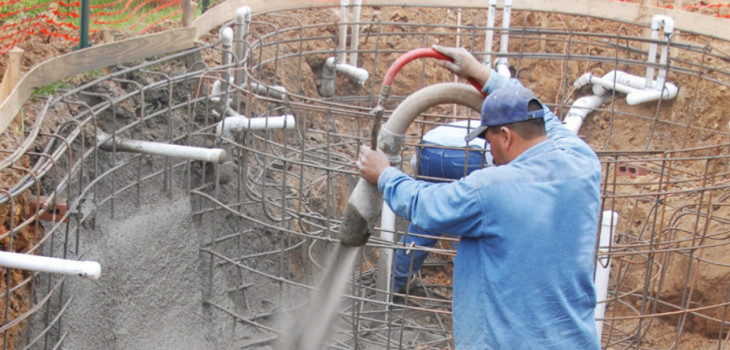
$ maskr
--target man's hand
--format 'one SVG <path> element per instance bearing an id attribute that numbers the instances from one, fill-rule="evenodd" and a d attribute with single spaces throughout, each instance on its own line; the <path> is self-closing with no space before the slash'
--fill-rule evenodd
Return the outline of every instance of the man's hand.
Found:
<path id="1" fill-rule="evenodd" d="M 453 62 L 442 60 L 438 61 L 438 64 L 462 78 L 469 80 L 470 79 L 484 86 L 489 78 L 491 72 L 490 68 L 481 63 L 469 52 L 463 48 L 451 48 L 434 45 L 433 49 L 442 54 L 453 59 Z"/>
<path id="2" fill-rule="evenodd" d="M 380 174 L 391 165 L 385 154 L 380 150 L 372 150 L 368 147 L 364 145 L 361 145 L 359 155 L 356 164 L 360 172 L 360 175 L 366 180 L 372 184 L 377 185 Z"/>

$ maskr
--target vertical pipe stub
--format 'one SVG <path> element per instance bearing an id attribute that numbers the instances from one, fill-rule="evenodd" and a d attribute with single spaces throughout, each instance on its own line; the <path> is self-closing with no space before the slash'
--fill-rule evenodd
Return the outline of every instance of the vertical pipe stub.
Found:
<path id="1" fill-rule="evenodd" d="M 495 64 L 495 68 L 499 74 L 508 78 L 511 77 L 511 73 L 509 69 L 509 63 L 507 57 L 504 55 L 508 54 L 509 33 L 511 14 L 512 0 L 505 0 L 504 5 L 503 15 L 502 30 L 500 41 L 500 57 L 496 60 Z"/>
<path id="2" fill-rule="evenodd" d="M 334 96 L 335 92 L 335 81 L 336 77 L 335 64 L 335 57 L 328 57 L 322 67 L 322 70 L 320 78 L 320 83 L 318 87 L 318 91 L 321 96 L 326 97 L 330 97 Z"/>
<path id="3" fill-rule="evenodd" d="M 245 47 L 244 39 L 248 33 L 249 27 L 249 23 L 251 19 L 251 10 L 249 6 L 244 6 L 237 9 L 235 23 L 236 21 L 235 40 L 235 50 L 237 62 L 236 67 L 237 68 L 234 73 L 234 85 L 239 87 L 244 85 L 246 80 L 245 73 L 241 66 L 244 55 Z M 233 103 L 236 109 L 240 106 L 240 94 L 235 94 Z"/>
<path id="4" fill-rule="evenodd" d="M 607 304 L 608 286 L 610 271 L 610 260 L 608 256 L 608 248 L 612 240 L 612 236 L 616 229 L 618 222 L 618 213 L 611 211 L 603 211 L 599 237 L 599 245 L 597 255 L 597 259 L 595 271 L 594 281 L 596 293 L 596 299 L 597 303 L 594 311 L 596 320 L 595 323 L 597 334 L 600 342 L 602 334 L 605 312 Z"/>
<path id="5" fill-rule="evenodd" d="M 227 66 L 231 64 L 232 58 L 231 49 L 234 36 L 233 30 L 229 27 L 225 27 L 219 34 L 220 38 L 222 41 L 222 65 Z M 226 68 L 221 74 L 223 79 L 222 88 L 223 94 L 218 107 L 222 116 L 226 116 L 229 104 L 229 100 L 228 95 L 230 79 L 230 71 Z"/>
<path id="6" fill-rule="evenodd" d="M 339 64 L 345 63 L 346 59 L 347 52 L 347 24 L 349 20 L 349 7 L 350 3 L 349 0 L 341 0 L 340 4 L 341 8 L 341 19 L 339 36 L 338 49 L 336 55 L 336 63 Z"/>
<path id="7" fill-rule="evenodd" d="M 491 56 L 492 46 L 494 31 L 493 29 L 495 20 L 497 0 L 490 0 L 489 3 L 488 13 L 487 20 L 487 29 L 485 37 L 485 53 L 484 64 L 492 68 Z"/>

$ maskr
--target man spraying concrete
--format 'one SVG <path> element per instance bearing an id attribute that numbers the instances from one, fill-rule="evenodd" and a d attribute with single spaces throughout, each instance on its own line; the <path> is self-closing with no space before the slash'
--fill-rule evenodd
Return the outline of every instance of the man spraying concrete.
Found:
<path id="1" fill-rule="evenodd" d="M 595 293 L 593 282 L 593 260 L 600 202 L 600 162 L 590 147 L 562 125 L 554 114 L 516 80 L 500 76 L 481 64 L 467 50 L 435 47 L 437 51 L 452 58 L 453 62 L 442 61 L 441 65 L 462 77 L 484 83 L 484 91 L 489 94 L 482 105 L 480 126 L 467 136 L 467 140 L 480 137 L 487 141 L 496 166 L 475 171 L 461 180 L 448 183 L 432 183 L 415 180 L 391 166 L 383 152 L 361 147 L 357 165 L 363 178 L 376 186 L 393 211 L 427 232 L 455 235 L 461 238 L 455 262 L 453 302 L 454 336 L 457 349 L 600 349 L 594 323 Z"/>

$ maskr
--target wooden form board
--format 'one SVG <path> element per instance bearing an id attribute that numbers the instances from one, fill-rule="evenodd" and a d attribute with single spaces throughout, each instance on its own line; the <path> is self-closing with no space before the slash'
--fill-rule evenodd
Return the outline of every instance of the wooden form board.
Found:
<path id="1" fill-rule="evenodd" d="M 194 47 L 196 39 L 235 17 L 236 10 L 243 6 L 249 6 L 254 13 L 275 11 L 298 8 L 309 8 L 339 6 L 338 0 L 229 0 L 211 9 L 194 21 L 191 27 L 175 29 L 84 49 L 66 54 L 42 63 L 34 68 L 24 76 L 0 106 L 0 134 L 2 134 L 37 87 L 44 86 L 80 73 L 155 55 L 160 55 Z M 680 11 L 602 0 L 514 0 L 512 6 L 514 10 L 545 12 L 590 16 L 627 23 L 649 24 L 653 15 L 660 14 L 671 16 L 675 22 L 675 28 L 686 32 L 704 35 L 730 41 L 730 26 L 728 20 Z M 403 0 L 399 1 L 363 0 L 363 6 L 410 6 L 480 8 L 488 8 L 488 2 L 484 0 Z"/>
<path id="2" fill-rule="evenodd" d="M 650 25 L 652 17 L 657 14 L 668 15 L 674 19 L 674 27 L 685 32 L 704 35 L 730 41 L 730 22 L 726 19 L 677 10 L 604 0 L 512 0 L 512 10 L 559 13 L 563 14 L 588 16 L 626 23 Z M 288 9 L 327 7 L 339 6 L 339 0 L 230 0 L 215 7 L 193 22 L 193 26 L 199 26 L 198 37 L 221 24 L 234 19 L 236 10 L 240 7 L 245 5 L 250 7 L 253 13 L 276 11 Z M 488 8 L 488 1 L 483 0 L 362 0 L 363 6 L 414 6 L 437 7 Z M 502 6 L 503 2 L 498 0 L 498 7 Z M 209 12 L 211 16 L 204 18 Z"/>
<path id="3" fill-rule="evenodd" d="M 4 132 L 7 127 L 19 112 L 22 106 L 31 96 L 35 88 L 47 85 L 81 73 L 156 55 L 179 51 L 194 46 L 195 28 L 181 28 L 133 38 L 108 44 L 100 45 L 76 51 L 56 57 L 34 67 L 21 79 L 8 96 L 0 105 L 0 133 Z"/>
<path id="4" fill-rule="evenodd" d="M 24 50 L 16 47 L 7 52 L 8 60 L 2 83 L 0 83 L 0 101 L 4 100 L 10 93 L 12 89 L 18 82 L 22 76 L 20 64 Z"/>

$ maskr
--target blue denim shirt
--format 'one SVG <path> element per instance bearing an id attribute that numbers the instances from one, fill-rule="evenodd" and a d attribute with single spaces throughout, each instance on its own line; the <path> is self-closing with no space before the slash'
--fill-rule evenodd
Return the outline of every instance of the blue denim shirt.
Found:
<path id="1" fill-rule="evenodd" d="M 459 181 L 437 184 L 414 180 L 395 168 L 388 168 L 380 176 L 378 186 L 388 204 L 394 212 L 426 231 L 461 236 L 461 240 L 454 263 L 453 290 L 453 311 L 454 335 L 457 349 L 600 349 L 594 318 L 596 299 L 593 281 L 593 262 L 600 202 L 600 162 L 590 147 L 562 125 L 553 113 L 546 108 L 545 122 L 549 140 L 532 147 L 506 165 L 477 170 Z M 488 93 L 518 81 L 493 73 L 484 89 Z"/>

